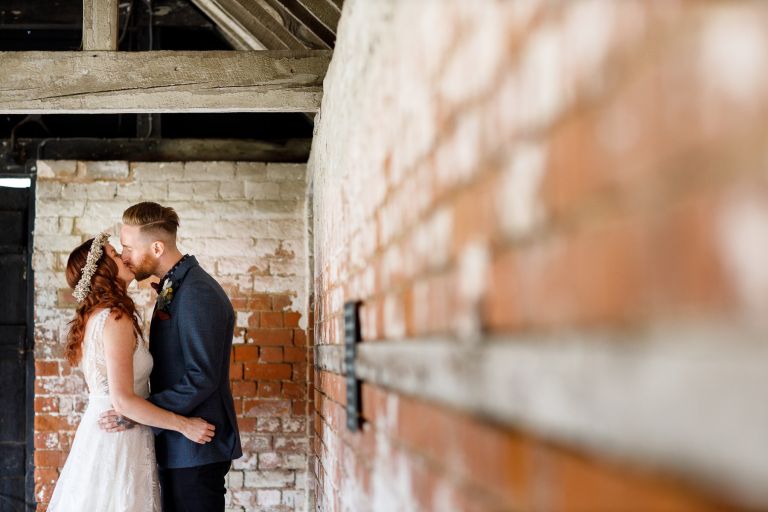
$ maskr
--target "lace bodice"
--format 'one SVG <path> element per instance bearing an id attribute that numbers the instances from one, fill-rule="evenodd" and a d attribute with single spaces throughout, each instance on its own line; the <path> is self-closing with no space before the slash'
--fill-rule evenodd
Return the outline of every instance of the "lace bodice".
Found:
<path id="1" fill-rule="evenodd" d="M 87 325 L 83 348 L 82 369 L 89 392 L 93 396 L 109 396 L 109 389 L 103 339 L 104 326 L 111 310 L 107 308 L 100 311 L 91 317 Z M 145 398 L 149 396 L 149 376 L 153 366 L 153 360 L 147 346 L 137 335 L 136 346 L 133 357 L 134 391 L 138 396 Z"/>

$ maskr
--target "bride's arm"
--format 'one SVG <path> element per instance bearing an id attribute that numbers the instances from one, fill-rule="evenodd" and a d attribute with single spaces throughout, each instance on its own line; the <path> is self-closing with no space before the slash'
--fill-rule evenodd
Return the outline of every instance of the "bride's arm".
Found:
<path id="1" fill-rule="evenodd" d="M 103 339 L 109 389 L 111 402 L 116 412 L 142 424 L 178 432 L 193 441 L 203 444 L 211 441 L 214 434 L 214 426 L 199 418 L 187 418 L 156 406 L 135 394 L 134 389 L 133 364 L 133 356 L 135 345 L 135 336 L 131 319 L 125 313 L 118 321 L 115 317 L 117 313 L 111 313 L 104 326 Z"/>

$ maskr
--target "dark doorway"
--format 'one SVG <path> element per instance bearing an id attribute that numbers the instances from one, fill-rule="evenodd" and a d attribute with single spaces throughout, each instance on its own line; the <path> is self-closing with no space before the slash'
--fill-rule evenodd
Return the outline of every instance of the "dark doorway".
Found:
<path id="1" fill-rule="evenodd" d="M 32 177 L 0 177 L 0 295 L 2 302 L 0 309 L 0 402 L 2 409 L 0 416 L 0 511 L 24 511 L 33 507 L 33 428 L 32 387 L 34 376 L 31 335 L 31 304 L 32 280 L 30 258 L 32 205 L 31 200 L 33 196 Z"/>

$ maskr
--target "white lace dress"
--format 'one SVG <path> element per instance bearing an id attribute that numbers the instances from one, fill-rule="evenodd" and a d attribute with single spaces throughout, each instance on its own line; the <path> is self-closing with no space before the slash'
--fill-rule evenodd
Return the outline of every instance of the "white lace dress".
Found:
<path id="1" fill-rule="evenodd" d="M 100 430 L 98 423 L 99 414 L 111 408 L 103 343 L 103 331 L 105 322 L 109 314 L 109 309 L 105 309 L 92 316 L 87 325 L 83 346 L 83 356 L 81 364 L 89 392 L 89 401 L 76 433 L 72 446 L 55 488 L 47 511 L 54 512 L 107 511 L 112 512 L 153 512 L 161 510 L 153 434 L 148 426 L 138 425 L 121 433 L 110 433 Z M 134 375 L 134 387 L 136 394 L 146 398 L 149 394 L 149 377 L 153 364 L 152 357 L 144 343 L 139 340 L 133 357 Z"/>

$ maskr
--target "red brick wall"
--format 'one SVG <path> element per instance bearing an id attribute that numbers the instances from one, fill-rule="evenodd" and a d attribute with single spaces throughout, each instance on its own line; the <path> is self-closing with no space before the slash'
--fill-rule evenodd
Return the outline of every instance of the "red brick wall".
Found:
<path id="1" fill-rule="evenodd" d="M 233 304 L 240 315 L 247 315 L 248 328 L 244 330 L 245 343 L 234 345 L 230 373 L 234 400 L 246 455 L 233 464 L 235 469 L 245 471 L 232 473 L 229 478 L 233 502 L 249 510 L 256 508 L 275 510 L 282 506 L 282 510 L 302 510 L 306 499 L 305 484 L 307 461 L 307 330 L 299 327 L 300 313 L 290 310 L 291 297 L 281 294 L 234 295 Z"/>
<path id="2" fill-rule="evenodd" d="M 362 300 L 363 345 L 407 339 L 415 347 L 432 335 L 457 345 L 498 336 L 545 334 L 552 337 L 608 331 L 629 343 L 641 333 L 671 324 L 752 326 L 763 330 L 768 283 L 757 261 L 768 254 L 763 233 L 768 227 L 765 163 L 766 64 L 768 7 L 759 2 L 628 1 L 538 2 L 371 2 L 348 0 L 345 6 L 309 165 L 314 197 L 316 344 L 321 348 L 341 345 L 343 302 Z M 409 397 L 367 381 L 363 385 L 363 431 L 346 431 L 344 377 L 318 365 L 314 369 L 313 478 L 318 510 L 724 510 L 723 502 L 740 502 L 680 474 L 553 439 L 524 425 L 500 425 L 464 411 L 446 408 L 428 399 Z M 495 390 L 501 399 L 533 399 L 516 390 Z"/>

